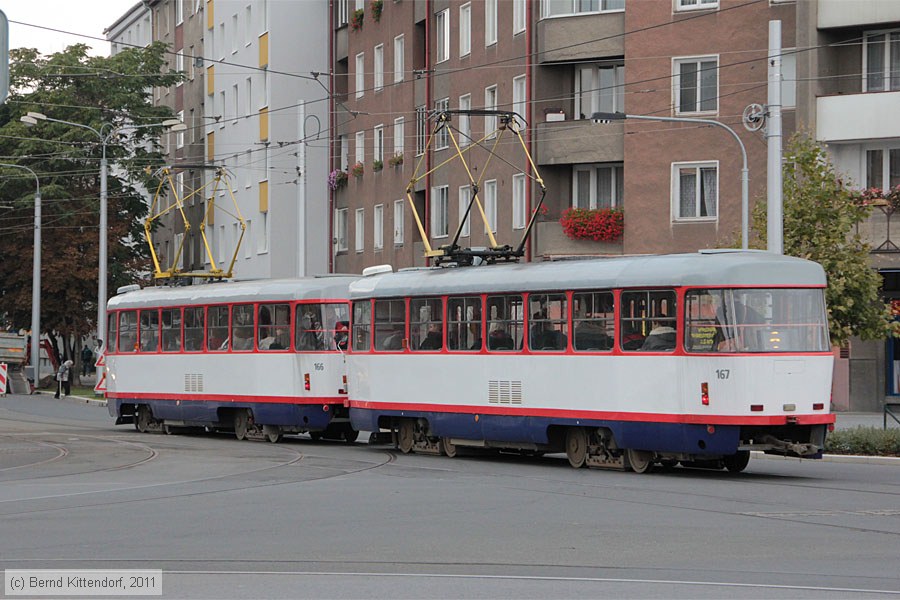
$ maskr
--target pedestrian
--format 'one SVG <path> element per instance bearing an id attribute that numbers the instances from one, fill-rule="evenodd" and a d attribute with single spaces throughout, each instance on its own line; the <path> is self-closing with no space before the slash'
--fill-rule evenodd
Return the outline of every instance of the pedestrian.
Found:
<path id="1" fill-rule="evenodd" d="M 71 368 L 73 365 L 73 361 L 67 360 L 61 364 L 57 373 L 56 378 L 58 383 L 55 398 L 60 398 L 60 393 L 64 396 L 69 396 L 71 392 Z"/>
<path id="2" fill-rule="evenodd" d="M 85 344 L 81 352 L 82 370 L 82 376 L 84 377 L 88 375 L 91 371 L 91 367 L 93 363 L 93 351 Z"/>

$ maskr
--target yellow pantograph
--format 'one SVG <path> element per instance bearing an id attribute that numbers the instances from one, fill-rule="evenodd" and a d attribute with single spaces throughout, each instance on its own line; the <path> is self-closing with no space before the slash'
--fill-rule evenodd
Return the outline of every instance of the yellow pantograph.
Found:
<path id="1" fill-rule="evenodd" d="M 234 267 L 246 228 L 246 224 L 235 198 L 228 174 L 223 167 L 215 167 L 215 177 L 202 186 L 187 193 L 176 186 L 172 167 L 165 167 L 160 170 L 160 181 L 151 204 L 149 214 L 144 223 L 145 236 L 149 247 L 154 266 L 154 279 L 165 279 L 194 277 L 220 279 L 232 277 Z M 194 196 L 201 196 L 202 192 L 210 187 L 203 219 L 199 226 L 199 231 L 210 267 L 208 271 L 183 271 L 177 267 L 183 254 L 185 241 L 189 239 L 192 227 L 184 211 L 185 202 Z M 212 225 L 215 221 L 217 211 L 234 219 L 240 226 L 240 234 L 235 244 L 227 270 L 223 270 L 214 257 L 206 233 L 207 225 Z M 165 259 L 170 263 L 163 269 L 153 241 L 153 232 L 155 224 L 165 215 L 176 210 L 183 221 L 184 233 L 173 254 Z M 216 198 L 222 186 L 227 190 L 233 204 L 233 211 L 216 203 Z M 167 192 L 171 192 L 174 202 L 164 202 L 168 197 Z M 174 169 L 182 172 L 185 168 Z M 190 169 L 199 168 L 192 165 Z"/>

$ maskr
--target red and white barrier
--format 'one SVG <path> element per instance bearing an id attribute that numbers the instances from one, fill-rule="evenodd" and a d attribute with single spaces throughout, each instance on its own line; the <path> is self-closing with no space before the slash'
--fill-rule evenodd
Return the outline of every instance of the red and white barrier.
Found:
<path id="1" fill-rule="evenodd" d="M 8 365 L 5 363 L 0 363 L 0 397 L 5 396 L 8 383 Z"/>

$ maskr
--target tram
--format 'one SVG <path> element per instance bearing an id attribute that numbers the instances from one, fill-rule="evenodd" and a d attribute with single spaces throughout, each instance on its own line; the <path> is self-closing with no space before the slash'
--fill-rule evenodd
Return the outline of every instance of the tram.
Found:
<path id="1" fill-rule="evenodd" d="M 122 292 L 109 301 L 106 356 L 108 409 L 118 424 L 132 422 L 138 431 L 172 431 L 179 427 L 201 427 L 233 431 L 237 439 L 264 438 L 276 443 L 283 434 L 309 432 L 312 437 L 355 441 L 359 434 L 349 424 L 344 350 L 348 340 L 349 313 L 348 288 L 353 276 L 325 276 L 321 277 L 152 288 Z"/>
<path id="2" fill-rule="evenodd" d="M 352 341 L 348 361 L 350 421 L 354 429 L 388 433 L 402 452 L 440 453 L 452 457 L 465 447 L 504 449 L 533 453 L 564 452 L 573 467 L 591 466 L 647 472 L 655 466 L 689 465 L 744 470 L 753 451 L 806 458 L 820 458 L 827 430 L 834 427 L 829 403 L 833 363 L 824 297 L 826 274 L 818 263 L 763 252 L 711 250 L 697 253 L 535 263 L 411 269 L 367 275 L 351 283 Z"/>

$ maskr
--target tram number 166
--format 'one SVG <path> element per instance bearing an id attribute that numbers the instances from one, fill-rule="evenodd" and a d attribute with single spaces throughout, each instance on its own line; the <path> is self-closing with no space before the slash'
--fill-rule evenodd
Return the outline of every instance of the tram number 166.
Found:
<path id="1" fill-rule="evenodd" d="M 325 370 L 324 363 L 320 363 L 316 362 L 318 363 L 314 363 L 314 369 L 317 371 L 323 371 Z"/>
<path id="2" fill-rule="evenodd" d="M 721 380 L 726 380 L 730 378 L 730 369 L 718 369 L 715 371 L 718 379 Z"/>

